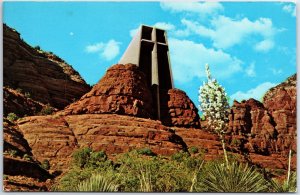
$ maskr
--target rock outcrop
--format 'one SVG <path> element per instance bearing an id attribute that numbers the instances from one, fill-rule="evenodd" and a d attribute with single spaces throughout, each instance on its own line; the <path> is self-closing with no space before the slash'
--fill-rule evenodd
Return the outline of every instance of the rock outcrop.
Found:
<path id="1" fill-rule="evenodd" d="M 61 116 L 57 115 L 26 117 L 18 121 L 19 127 L 32 149 L 33 154 L 40 162 L 46 159 L 50 161 L 50 168 L 54 170 L 63 170 L 67 169 L 71 159 L 71 155 L 74 150 L 83 147 L 91 147 L 94 151 L 104 150 L 109 156 L 120 153 L 127 152 L 133 149 L 146 148 L 151 149 L 154 153 L 164 155 L 170 155 L 181 150 L 185 150 L 186 146 L 181 137 L 177 135 L 169 128 L 161 124 L 161 122 L 147 119 L 111 114 L 85 114 L 81 115 L 75 115 Z"/>
<path id="2" fill-rule="evenodd" d="M 267 154 L 280 154 L 285 156 L 288 154 L 289 148 L 296 152 L 296 75 L 293 75 L 284 82 L 270 89 L 265 95 L 263 99 L 263 103 L 253 99 L 250 99 L 246 101 L 239 102 L 235 101 L 231 109 L 229 117 L 229 126 L 228 133 L 235 135 L 242 135 L 243 139 L 247 141 L 243 147 L 247 150 L 254 153 Z"/>
<path id="3" fill-rule="evenodd" d="M 168 92 L 168 103 L 167 107 L 163 108 L 163 109 L 167 110 L 162 113 L 167 113 L 162 115 L 162 119 L 161 119 L 164 124 L 169 126 L 186 127 L 200 128 L 200 119 L 198 114 L 198 110 L 194 104 L 186 94 L 184 91 L 177 89 L 170 89 Z"/>
<path id="4" fill-rule="evenodd" d="M 93 114 L 108 113 L 115 114 L 128 115 L 145 118 L 153 118 L 152 101 L 152 97 L 151 93 L 146 84 L 145 80 L 146 78 L 143 72 L 141 72 L 137 66 L 132 64 L 128 64 L 124 65 L 117 64 L 108 69 L 106 73 L 102 79 L 92 88 L 92 90 L 80 98 L 80 100 L 68 106 L 63 112 L 67 114 L 67 115 L 72 114 Z"/>
<path id="5" fill-rule="evenodd" d="M 296 86 L 297 78 L 296 73 L 282 83 L 272 88 L 267 92 L 263 98 L 263 103 L 265 107 L 273 118 L 275 124 L 275 128 L 277 131 L 276 150 L 287 151 L 291 147 L 296 152 L 296 138 L 297 134 L 296 117 L 296 103 L 297 95 Z"/>
<path id="6" fill-rule="evenodd" d="M 34 100 L 29 97 L 26 97 L 27 93 L 25 95 L 18 91 L 7 87 L 3 87 L 3 113 L 6 117 L 9 113 L 13 113 L 17 115 L 18 117 L 35 115 L 39 115 L 43 109 L 50 109 L 54 111 L 58 110 L 54 108 L 49 105 L 44 104 Z"/>
<path id="7" fill-rule="evenodd" d="M 3 138 L 4 140 L 3 157 L 4 191 L 32 191 L 41 190 L 45 191 L 49 190 L 50 186 L 45 184 L 46 179 L 52 179 L 53 177 L 49 172 L 41 167 L 41 163 L 34 158 L 31 148 L 21 132 L 15 124 L 5 119 L 4 118 L 3 127 Z"/>
<path id="8" fill-rule="evenodd" d="M 154 119 L 151 89 L 147 85 L 145 81 L 146 77 L 139 69 L 136 65 L 130 64 L 123 65 L 121 64 L 116 64 L 107 70 L 107 71 L 103 78 L 94 86 L 90 92 L 81 97 L 79 101 L 73 103 L 67 107 L 62 111 L 65 115 L 88 114 L 95 114 L 106 113 L 126 115 Z M 178 89 L 170 89 L 166 95 L 162 98 L 166 105 L 162 105 L 161 120 L 163 124 L 168 126 L 191 127 L 200 128 L 200 122 L 197 108 L 189 98 L 186 93 Z"/>
<path id="9" fill-rule="evenodd" d="M 22 89 L 23 93 L 29 93 L 32 99 L 45 104 L 49 104 L 54 107 L 61 109 L 80 97 L 91 89 L 90 88 L 75 70 L 69 65 L 58 57 L 51 53 L 44 52 L 33 48 L 26 43 L 20 38 L 20 34 L 16 31 L 4 24 L 3 29 L 3 85 L 15 89 Z"/>

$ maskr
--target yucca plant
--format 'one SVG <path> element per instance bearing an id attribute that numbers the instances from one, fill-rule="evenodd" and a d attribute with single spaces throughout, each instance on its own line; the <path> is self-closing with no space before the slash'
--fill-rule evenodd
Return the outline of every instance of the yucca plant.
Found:
<path id="1" fill-rule="evenodd" d="M 252 167 L 249 167 L 248 164 L 244 164 L 236 162 L 230 162 L 227 168 L 226 164 L 218 163 L 213 163 L 207 168 L 206 175 L 201 182 L 204 190 L 210 192 L 262 192 L 267 191 L 267 183 L 263 176 Z"/>
<path id="2" fill-rule="evenodd" d="M 297 176 L 296 172 L 292 172 L 289 178 L 289 182 L 286 180 L 282 182 L 281 182 L 277 180 L 273 179 L 270 181 L 271 187 L 271 192 L 296 192 L 297 190 Z"/>
<path id="3" fill-rule="evenodd" d="M 117 185 L 109 178 L 103 177 L 105 176 L 98 174 L 94 174 L 96 175 L 93 175 L 88 179 L 78 184 L 77 189 L 76 187 L 75 191 L 88 192 L 116 192 L 117 190 L 118 185 Z"/>
<path id="4" fill-rule="evenodd" d="M 151 172 L 150 167 L 146 167 L 146 169 L 144 170 L 140 170 L 140 175 L 138 176 L 140 184 L 140 191 L 143 192 L 153 192 L 152 181 L 151 176 Z M 142 165 L 141 166 L 142 168 Z"/>

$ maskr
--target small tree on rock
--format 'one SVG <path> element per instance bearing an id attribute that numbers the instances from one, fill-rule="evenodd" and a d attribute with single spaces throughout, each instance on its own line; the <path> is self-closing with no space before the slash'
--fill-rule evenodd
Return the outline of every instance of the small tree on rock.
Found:
<path id="1" fill-rule="evenodd" d="M 224 136 L 227 125 L 228 119 L 228 112 L 229 106 L 226 93 L 224 88 L 218 83 L 216 79 L 212 79 L 209 68 L 207 63 L 205 67 L 208 81 L 203 83 L 199 90 L 199 95 L 200 109 L 208 122 L 208 127 L 212 130 L 214 130 L 219 136 L 222 144 L 225 160 L 228 168 L 228 160 L 226 151 L 225 147 Z"/>

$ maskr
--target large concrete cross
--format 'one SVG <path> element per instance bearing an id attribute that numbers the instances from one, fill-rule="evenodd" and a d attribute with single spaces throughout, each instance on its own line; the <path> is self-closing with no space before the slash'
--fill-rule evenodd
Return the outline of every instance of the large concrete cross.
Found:
<path id="1" fill-rule="evenodd" d="M 140 70 L 144 72 L 147 78 L 147 85 L 151 88 L 153 99 L 155 115 L 154 117 L 157 119 L 161 119 L 161 114 L 166 105 L 160 105 L 163 104 L 167 104 L 166 97 L 168 90 L 174 87 L 172 74 L 170 61 L 169 56 L 169 51 L 166 31 L 161 29 L 144 25 L 141 25 L 137 33 L 133 38 L 125 52 L 118 63 L 125 64 L 130 63 L 135 64 L 140 67 Z"/>

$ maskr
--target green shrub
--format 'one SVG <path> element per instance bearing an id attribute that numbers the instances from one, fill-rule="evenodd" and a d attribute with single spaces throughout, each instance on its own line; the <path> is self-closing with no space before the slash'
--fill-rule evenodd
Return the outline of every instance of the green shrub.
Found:
<path id="1" fill-rule="evenodd" d="M 279 180 L 273 179 L 270 182 L 270 183 L 271 189 L 270 187 L 270 192 L 277 192 L 281 193 L 288 192 L 296 192 L 297 190 L 297 176 L 296 172 L 292 172 L 288 183 L 287 180 L 286 180 L 282 182 L 278 181 Z"/>
<path id="2" fill-rule="evenodd" d="M 184 161 L 184 159 L 189 157 L 189 154 L 185 152 L 179 151 L 181 152 L 178 152 L 172 155 L 171 158 L 171 159 L 175 161 L 180 162 Z"/>
<path id="3" fill-rule="evenodd" d="M 11 122 L 13 122 L 17 120 L 18 119 L 20 118 L 14 113 L 10 113 L 7 115 L 7 119 Z"/>
<path id="4" fill-rule="evenodd" d="M 189 147 L 189 152 L 193 154 L 198 153 L 198 148 L 194 146 L 193 145 L 190 149 Z"/>
<path id="5" fill-rule="evenodd" d="M 87 163 L 89 160 L 91 152 L 92 154 L 92 149 L 91 149 L 87 147 L 80 149 L 74 152 L 73 155 L 73 161 L 75 165 L 81 168 L 83 168 Z"/>
<path id="6" fill-rule="evenodd" d="M 204 191 L 211 192 L 266 192 L 268 188 L 267 185 L 268 184 L 264 177 L 252 167 L 250 167 L 246 164 L 239 163 L 235 161 L 230 163 L 229 164 L 228 169 L 225 164 L 221 163 L 210 163 L 206 169 L 206 172 L 201 184 L 200 185 Z"/>
<path id="7" fill-rule="evenodd" d="M 22 93 L 23 92 L 21 88 L 17 88 L 16 90 L 18 93 Z"/>
<path id="8" fill-rule="evenodd" d="M 16 157 L 18 152 L 15 150 L 10 149 L 7 151 L 10 156 L 12 157 Z"/>
<path id="9" fill-rule="evenodd" d="M 49 170 L 50 169 L 50 165 L 49 160 L 45 159 L 41 164 L 41 167 L 46 170 Z"/>
<path id="10" fill-rule="evenodd" d="M 145 148 L 137 150 L 138 154 L 152 156 L 156 155 L 152 152 L 152 150 L 148 148 Z"/>
<path id="11" fill-rule="evenodd" d="M 43 107 L 41 111 L 40 110 L 41 115 L 49 115 L 53 113 L 54 112 L 54 108 L 50 106 L 52 105 L 48 104 L 47 105 Z"/>
<path id="12" fill-rule="evenodd" d="M 41 50 L 40 45 L 39 47 L 38 45 L 34 47 L 34 49 L 39 50 Z"/>
<path id="13" fill-rule="evenodd" d="M 30 98 L 31 96 L 32 95 L 28 92 L 25 92 L 24 96 L 27 98 Z"/>
<path id="14" fill-rule="evenodd" d="M 93 175 L 88 179 L 78 184 L 78 185 L 75 189 L 75 191 L 88 192 L 116 192 L 117 190 L 118 185 L 117 185 L 109 178 L 103 177 L 105 176 L 98 174 L 94 174 L 96 175 Z"/>
<path id="15" fill-rule="evenodd" d="M 28 161 L 32 161 L 32 157 L 27 154 L 24 154 L 23 157 L 23 159 Z"/>

